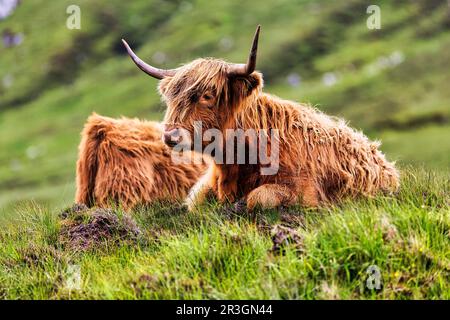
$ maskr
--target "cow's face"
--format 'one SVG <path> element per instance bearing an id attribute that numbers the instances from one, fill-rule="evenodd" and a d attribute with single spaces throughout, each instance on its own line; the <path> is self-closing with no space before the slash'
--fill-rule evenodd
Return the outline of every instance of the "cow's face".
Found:
<path id="1" fill-rule="evenodd" d="M 159 85 L 159 90 L 167 109 L 164 120 L 164 128 L 163 141 L 170 146 L 182 144 L 186 147 L 193 147 L 194 136 L 195 132 L 203 134 L 206 130 L 213 129 L 222 131 L 234 124 L 236 114 L 243 105 L 244 100 L 261 87 L 261 75 L 255 72 L 249 75 L 241 76 L 229 75 L 230 64 L 220 60 L 212 59 L 198 59 L 178 69 L 173 76 L 162 79 Z M 203 140 L 203 148 L 208 142 Z"/>
<path id="2" fill-rule="evenodd" d="M 203 132 L 209 129 L 221 130 L 232 127 L 236 114 L 248 98 L 262 86 L 262 79 L 261 74 L 255 72 L 257 47 L 260 27 L 258 25 L 247 64 L 232 64 L 216 59 L 198 59 L 177 69 L 168 70 L 160 69 L 150 66 L 137 57 L 124 40 L 124 42 L 129 54 L 138 67 L 146 73 L 160 80 L 159 90 L 163 100 L 167 105 L 167 110 L 164 121 L 165 129 L 162 140 L 171 147 L 181 144 L 192 148 L 194 140 L 194 134 L 201 128 Z"/>

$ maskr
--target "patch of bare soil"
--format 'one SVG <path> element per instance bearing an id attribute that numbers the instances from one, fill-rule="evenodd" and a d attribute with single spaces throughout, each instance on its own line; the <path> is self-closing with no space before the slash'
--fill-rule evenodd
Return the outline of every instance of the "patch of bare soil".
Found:
<path id="1" fill-rule="evenodd" d="M 272 241 L 273 245 L 270 251 L 275 254 L 284 254 L 287 247 L 292 247 L 300 253 L 304 252 L 303 237 L 294 229 L 286 226 L 280 225 L 276 225 L 271 229 Z"/>
<path id="2" fill-rule="evenodd" d="M 126 215 L 121 216 L 112 210 L 108 209 L 94 208 L 90 209 L 82 205 L 76 204 L 71 208 L 62 212 L 61 228 L 59 234 L 59 241 L 66 247 L 76 251 L 83 251 L 107 245 L 130 244 L 134 244 L 138 242 L 143 234 L 133 219 Z"/>
<path id="3" fill-rule="evenodd" d="M 247 205 L 245 200 L 242 199 L 234 203 L 225 205 L 223 208 L 221 213 L 228 219 L 231 219 L 238 216 L 242 216 L 246 214 L 248 214 Z"/>
<path id="4" fill-rule="evenodd" d="M 293 228 L 299 228 L 297 227 L 305 228 L 305 216 L 297 210 L 294 208 L 285 207 L 281 207 L 280 210 L 280 216 L 281 224 L 288 227 Z"/>

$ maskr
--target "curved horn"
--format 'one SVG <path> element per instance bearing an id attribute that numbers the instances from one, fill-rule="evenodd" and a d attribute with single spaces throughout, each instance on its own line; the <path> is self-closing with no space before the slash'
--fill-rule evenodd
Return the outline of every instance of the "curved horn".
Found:
<path id="1" fill-rule="evenodd" d="M 127 42 L 123 39 L 122 40 L 122 41 L 129 55 L 134 62 L 142 71 L 151 76 L 155 78 L 160 80 L 168 76 L 172 76 L 174 75 L 176 71 L 172 69 L 168 70 L 156 68 L 146 63 L 137 56 L 130 47 Z"/>
<path id="2" fill-rule="evenodd" d="M 251 74 L 255 69 L 256 67 L 256 61 L 259 35 L 261 26 L 259 25 L 258 25 L 254 36 L 253 41 L 252 47 L 246 64 L 239 64 L 231 66 L 229 71 L 228 74 L 232 76 L 243 76 Z"/>

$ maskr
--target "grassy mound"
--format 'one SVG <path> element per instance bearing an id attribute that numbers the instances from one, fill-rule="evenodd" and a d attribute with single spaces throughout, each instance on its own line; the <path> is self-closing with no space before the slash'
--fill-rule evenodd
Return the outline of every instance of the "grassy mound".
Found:
<path id="1" fill-rule="evenodd" d="M 62 216 L 64 219 L 60 222 L 59 243 L 73 251 L 86 250 L 111 244 L 133 243 L 137 241 L 141 235 L 141 231 L 131 217 L 127 215 L 118 216 L 115 211 L 103 209 L 89 209 L 81 205 L 76 204 L 71 208 L 63 212 Z"/>
<path id="2" fill-rule="evenodd" d="M 264 75 L 265 90 L 283 98 L 313 104 L 328 114 L 344 117 L 354 128 L 361 129 L 373 139 L 382 139 L 382 148 L 390 159 L 406 164 L 426 165 L 430 169 L 445 171 L 449 167 L 450 137 L 450 74 L 445 66 L 450 65 L 450 15 L 447 0 L 377 1 L 382 13 L 382 29 L 373 31 L 366 27 L 368 2 L 364 0 L 351 0 L 343 2 L 324 0 L 280 0 L 276 2 L 256 0 L 229 0 L 225 2 L 194 0 L 185 1 L 137 0 L 132 4 L 119 0 L 97 1 L 79 0 L 82 21 L 81 30 L 70 30 L 65 27 L 67 6 L 75 4 L 71 0 L 49 1 L 22 1 L 10 17 L 0 21 L 0 34 L 11 33 L 22 36 L 22 44 L 7 48 L 0 44 L 0 154 L 0 215 L 9 213 L 14 206 L 30 199 L 44 205 L 66 206 L 73 201 L 76 162 L 80 131 L 87 118 L 93 111 L 106 116 L 118 117 L 122 115 L 161 121 L 165 108 L 157 93 L 155 80 L 145 76 L 130 61 L 120 41 L 124 37 L 142 58 L 159 67 L 173 68 L 199 57 L 219 57 L 237 63 L 245 61 L 256 24 L 262 25 L 257 67 Z"/>

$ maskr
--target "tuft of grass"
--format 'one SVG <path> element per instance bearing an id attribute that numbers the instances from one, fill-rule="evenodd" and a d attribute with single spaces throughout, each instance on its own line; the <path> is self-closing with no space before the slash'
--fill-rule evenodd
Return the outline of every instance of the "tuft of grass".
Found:
<path id="1" fill-rule="evenodd" d="M 332 207 L 312 210 L 293 207 L 286 211 L 266 210 L 251 216 L 231 214 L 227 208 L 212 202 L 189 214 L 180 206 L 160 203 L 131 212 L 114 211 L 119 221 L 127 217 L 135 221 L 145 241 L 130 242 L 123 238 L 104 244 L 95 244 L 88 250 L 79 251 L 61 243 L 58 237 L 64 225 L 64 219 L 72 219 L 86 223 L 92 220 L 93 208 L 88 216 L 78 220 L 72 212 L 62 217 L 57 212 L 37 206 L 22 207 L 16 211 L 16 215 L 2 221 L 0 232 L 0 296 L 5 299 L 303 299 L 450 299 L 450 180 L 448 174 L 435 173 L 422 169 L 405 168 L 402 172 L 402 187 L 397 195 L 351 200 Z M 380 289 L 368 289 L 368 269 L 374 265 L 380 272 Z M 70 287 L 70 267 L 79 265 L 80 275 L 79 288 Z"/>

